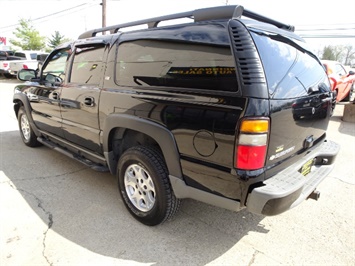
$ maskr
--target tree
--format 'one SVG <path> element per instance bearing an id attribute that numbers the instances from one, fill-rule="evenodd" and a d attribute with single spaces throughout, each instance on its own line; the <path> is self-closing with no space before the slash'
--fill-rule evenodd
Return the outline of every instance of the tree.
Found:
<path id="1" fill-rule="evenodd" d="M 350 65 L 353 59 L 354 61 L 355 57 L 355 49 L 352 45 L 348 45 L 344 46 L 343 45 L 333 46 L 329 45 L 324 47 L 323 52 L 321 58 L 324 60 L 330 60 L 339 61 L 344 63 L 344 65 Z"/>
<path id="2" fill-rule="evenodd" d="M 51 50 L 58 46 L 59 45 L 65 42 L 70 41 L 70 39 L 66 38 L 65 37 L 65 36 L 60 34 L 59 31 L 55 31 L 54 34 L 52 34 L 51 38 L 48 39 L 48 45 Z"/>
<path id="3" fill-rule="evenodd" d="M 322 59 L 325 60 L 341 61 L 342 57 L 343 50 L 342 46 L 336 46 L 328 45 L 330 46 L 325 46 L 323 50 Z"/>
<path id="4" fill-rule="evenodd" d="M 351 65 L 352 62 L 355 58 L 355 48 L 351 45 L 346 45 L 348 46 L 344 46 L 345 54 L 345 63 L 343 64 L 347 65 Z"/>
<path id="5" fill-rule="evenodd" d="M 324 60 L 335 60 L 335 56 L 333 50 L 331 46 L 325 46 L 323 50 L 323 52 L 321 58 Z"/>
<path id="6" fill-rule="evenodd" d="M 15 32 L 12 33 L 18 38 L 16 39 L 10 39 L 10 42 L 15 46 L 19 47 L 24 50 L 41 50 L 45 48 L 45 37 L 41 36 L 40 35 L 38 31 L 34 28 L 31 22 L 32 21 L 28 19 L 28 20 L 21 18 L 19 21 L 20 26 L 16 28 Z"/>

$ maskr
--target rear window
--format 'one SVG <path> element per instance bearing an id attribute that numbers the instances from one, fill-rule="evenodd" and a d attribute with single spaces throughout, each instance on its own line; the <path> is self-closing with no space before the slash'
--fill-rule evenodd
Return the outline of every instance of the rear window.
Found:
<path id="1" fill-rule="evenodd" d="M 266 75 L 270 95 L 275 99 L 294 98 L 307 95 L 309 89 L 324 83 L 329 84 L 326 74 L 322 66 L 316 59 L 291 45 L 284 42 L 273 39 L 265 35 L 260 35 L 255 33 L 251 33 L 258 48 L 258 49 Z"/>
<path id="2" fill-rule="evenodd" d="M 335 66 L 335 70 L 336 74 L 340 75 L 338 76 L 343 76 L 347 74 L 346 70 L 339 64 L 336 64 Z"/>
<path id="3" fill-rule="evenodd" d="M 32 60 L 36 60 L 37 58 L 37 53 L 31 53 L 30 56 Z"/>
<path id="4" fill-rule="evenodd" d="M 230 47 L 225 45 L 211 45 L 183 42 L 173 42 L 153 40 L 136 40 L 138 41 L 125 42 L 120 45 L 118 49 L 118 56 L 116 62 L 116 84 L 123 86 L 155 86 L 212 90 L 233 91 L 237 91 L 237 85 L 234 60 L 232 56 Z"/>

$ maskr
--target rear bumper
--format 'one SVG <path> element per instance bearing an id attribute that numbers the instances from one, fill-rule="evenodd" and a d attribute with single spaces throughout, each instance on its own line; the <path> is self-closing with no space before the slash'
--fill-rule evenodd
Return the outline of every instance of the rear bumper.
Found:
<path id="1" fill-rule="evenodd" d="M 340 149 L 339 145 L 331 141 L 324 141 L 323 143 L 315 148 L 295 164 L 285 169 L 281 172 L 263 182 L 264 186 L 257 187 L 250 192 L 247 199 L 247 210 L 251 212 L 268 216 L 280 214 L 298 205 L 308 197 L 333 169 L 334 160 Z M 311 172 L 305 176 L 300 173 L 299 171 L 305 163 L 315 158 L 316 163 L 312 168 Z"/>

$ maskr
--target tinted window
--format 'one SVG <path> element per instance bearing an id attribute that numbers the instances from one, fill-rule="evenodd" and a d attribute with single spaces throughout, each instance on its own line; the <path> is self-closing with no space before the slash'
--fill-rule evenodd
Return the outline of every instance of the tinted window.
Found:
<path id="1" fill-rule="evenodd" d="M 96 46 L 91 46 L 89 47 L 84 47 L 76 48 L 75 51 L 74 58 L 71 71 L 70 82 L 95 85 L 99 85 L 101 76 L 100 73 L 102 68 L 102 64 L 104 47 Z"/>
<path id="2" fill-rule="evenodd" d="M 16 52 L 15 55 L 15 56 L 19 57 L 26 58 L 26 55 L 25 54 L 20 52 Z"/>
<path id="3" fill-rule="evenodd" d="M 272 39 L 264 35 L 259 35 L 254 33 L 253 36 L 258 48 L 266 74 L 269 91 L 273 98 L 278 99 L 299 97 L 308 94 L 310 88 L 318 90 L 318 84 L 329 84 L 329 82 L 323 67 L 316 59 L 309 55 L 284 42 Z"/>
<path id="4" fill-rule="evenodd" d="M 266 73 L 268 86 L 270 94 L 274 92 L 278 85 L 288 72 L 294 62 L 296 58 L 296 49 L 284 43 L 273 40 L 264 35 L 260 35 L 253 33 L 252 35 L 257 45 L 264 68 Z"/>
<path id="5" fill-rule="evenodd" d="M 171 42 L 151 40 L 137 40 L 139 41 L 125 42 L 119 46 L 118 55 L 116 62 L 116 83 L 123 86 L 153 86 L 176 87 L 216 90 L 237 91 L 237 86 L 234 62 L 229 46 L 216 45 L 212 46 L 182 42 Z"/>

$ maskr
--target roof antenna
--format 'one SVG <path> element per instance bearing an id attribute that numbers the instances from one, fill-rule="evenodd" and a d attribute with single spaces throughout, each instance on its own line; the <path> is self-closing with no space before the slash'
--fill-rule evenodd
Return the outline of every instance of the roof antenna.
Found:
<path id="1" fill-rule="evenodd" d="M 240 5 L 237 5 L 235 8 L 234 12 L 233 13 L 232 19 L 240 19 L 243 13 L 244 9 L 244 7 Z"/>

